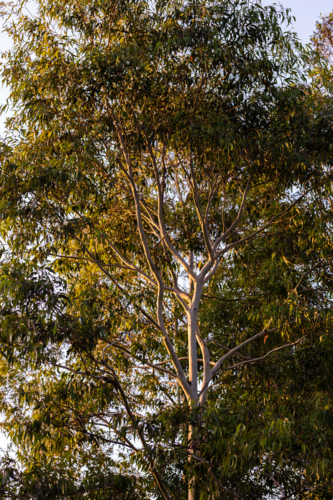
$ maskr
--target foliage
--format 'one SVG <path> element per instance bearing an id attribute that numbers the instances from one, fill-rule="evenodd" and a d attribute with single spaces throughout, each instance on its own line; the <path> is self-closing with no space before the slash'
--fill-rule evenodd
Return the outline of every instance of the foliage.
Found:
<path id="1" fill-rule="evenodd" d="M 177 499 L 240 498 L 332 498 L 332 287 L 332 104 L 323 79 L 319 87 L 314 72 L 326 68 L 318 55 L 300 45 L 295 35 L 282 31 L 281 24 L 289 19 L 289 12 L 245 0 L 203 1 L 38 0 L 36 16 L 30 14 L 24 2 L 1 4 L 14 45 L 2 68 L 2 80 L 10 89 L 6 142 L 1 143 L 0 204 L 2 245 L 0 339 L 2 357 L 0 379 L 3 428 L 15 446 L 15 458 L 4 455 L 1 468 L 1 498 Z"/>

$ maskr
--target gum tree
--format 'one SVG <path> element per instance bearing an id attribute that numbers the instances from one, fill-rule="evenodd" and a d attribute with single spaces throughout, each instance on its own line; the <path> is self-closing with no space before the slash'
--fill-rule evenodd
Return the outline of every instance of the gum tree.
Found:
<path id="1" fill-rule="evenodd" d="M 3 81 L 11 89 L 8 104 L 13 113 L 7 120 L 7 135 L 1 151 L 1 293 L 2 405 L 6 431 L 16 445 L 16 466 L 8 455 L 3 459 L 2 492 L 3 498 L 146 498 L 250 498 L 268 495 L 301 495 L 318 487 L 329 493 L 331 425 L 322 416 L 328 396 L 323 380 L 331 375 L 327 364 L 332 352 L 330 336 L 331 196 L 331 111 L 329 94 L 315 92 L 306 76 L 312 55 L 303 50 L 294 35 L 282 31 L 280 24 L 289 20 L 288 12 L 246 1 L 202 2 L 37 1 L 37 15 L 31 15 L 24 4 L 2 4 L 14 45 L 2 68 Z M 308 348 L 327 375 L 306 364 Z M 306 412 L 306 399 L 316 396 L 318 414 Z M 303 367 L 312 378 L 302 387 Z M 317 435 L 326 436 L 320 445 Z"/>

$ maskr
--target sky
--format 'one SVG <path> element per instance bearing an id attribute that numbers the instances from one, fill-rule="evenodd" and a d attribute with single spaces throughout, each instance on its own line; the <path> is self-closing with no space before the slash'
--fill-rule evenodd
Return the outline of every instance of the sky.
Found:
<path id="1" fill-rule="evenodd" d="M 300 40 L 304 43 L 309 43 L 316 24 L 316 21 L 319 20 L 321 14 L 326 15 L 333 11 L 333 0 L 282 0 L 274 2 L 267 0 L 262 0 L 262 4 L 267 5 L 274 3 L 280 4 L 287 8 L 291 8 L 291 14 L 297 19 L 293 24 L 294 31 L 299 34 Z"/>
<path id="2" fill-rule="evenodd" d="M 321 14 L 329 14 L 333 9 L 333 0 L 280 0 L 278 3 L 282 5 L 286 8 L 291 8 L 291 14 L 296 17 L 296 21 L 293 24 L 293 28 L 303 43 L 309 43 L 316 24 L 316 21 L 319 20 Z M 9 49 L 11 45 L 10 41 L 4 33 L 0 33 L 0 51 Z M 0 87 L 0 104 L 5 103 L 8 93 L 8 89 Z M 4 136 L 4 116 L 0 117 L 0 135 Z M 0 434 L 0 447 L 6 448 L 6 439 Z M 275 2 L 267 0 L 262 0 L 263 5 L 269 5 Z"/>

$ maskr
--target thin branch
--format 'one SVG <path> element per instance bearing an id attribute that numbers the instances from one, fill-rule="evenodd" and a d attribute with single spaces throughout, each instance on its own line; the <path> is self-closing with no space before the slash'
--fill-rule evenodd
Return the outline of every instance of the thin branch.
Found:
<path id="1" fill-rule="evenodd" d="M 155 369 L 163 373 L 167 374 L 173 378 L 178 379 L 177 375 L 173 373 L 166 369 L 162 368 L 158 366 L 152 365 L 148 363 L 146 364 L 148 365 L 133 365 L 133 368 L 142 369 L 151 369 L 155 370 Z"/>
<path id="2" fill-rule="evenodd" d="M 231 370 L 240 366 L 241 366 L 264 360 L 273 353 L 285 348 L 289 347 L 294 346 L 304 339 L 304 337 L 301 338 L 293 343 L 291 343 L 287 344 L 274 349 L 265 354 L 264 356 L 256 358 L 252 358 L 248 360 L 241 362 L 229 367 L 220 370 L 220 371 L 224 371 Z"/>
<path id="3" fill-rule="evenodd" d="M 289 211 L 302 199 L 313 189 L 311 188 L 310 188 L 304 193 L 288 207 L 285 210 L 271 218 L 270 221 L 256 231 L 254 232 L 250 235 L 241 239 L 236 242 L 229 245 L 215 254 L 215 258 L 217 258 L 226 253 L 233 248 L 244 243 L 252 240 L 255 236 L 263 231 L 272 224 L 278 218 L 282 216 Z"/>
<path id="4" fill-rule="evenodd" d="M 229 348 L 219 343 L 214 339 L 208 339 L 207 343 L 212 342 L 217 346 L 220 347 L 229 352 L 233 348 Z M 250 357 L 249 356 L 245 356 L 237 352 L 236 355 L 242 358 L 246 359 L 250 359 Z"/>
<path id="5" fill-rule="evenodd" d="M 148 244 L 142 222 L 141 211 L 141 207 L 138 193 L 135 185 L 131 163 L 124 139 L 121 132 L 119 125 L 112 115 L 113 120 L 119 139 L 128 170 L 127 174 L 131 184 L 132 193 L 136 209 L 137 224 L 141 241 L 148 264 L 152 273 L 158 283 L 157 315 L 159 327 L 163 334 L 164 338 L 164 344 L 176 370 L 180 382 L 185 393 L 190 394 L 190 387 L 188 383 L 184 372 L 178 359 L 171 341 L 165 327 L 162 310 L 163 304 L 163 300 L 164 284 L 161 276 L 151 256 Z M 165 234 L 165 227 L 161 226 L 160 228 L 164 237 Z M 119 163 L 121 168 L 126 172 L 123 167 L 121 159 L 118 158 Z"/>
<path id="6" fill-rule="evenodd" d="M 245 205 L 246 199 L 250 188 L 251 176 L 248 180 L 245 191 L 244 192 L 241 204 L 239 209 L 238 214 L 235 220 L 231 225 L 228 230 L 221 235 L 214 243 L 213 247 L 214 253 L 217 249 L 218 245 L 228 237 L 237 226 L 240 221 Z"/>
<path id="7" fill-rule="evenodd" d="M 94 433 L 84 430 L 82 430 L 83 433 L 96 439 L 97 440 L 101 440 L 106 443 L 114 444 L 119 446 L 123 446 L 132 450 L 137 451 L 138 451 L 135 447 L 130 444 L 126 444 L 126 443 L 113 440 L 111 440 L 109 439 Z"/>
<path id="8" fill-rule="evenodd" d="M 94 261 L 96 264 L 101 270 L 115 285 L 124 295 L 128 295 L 128 294 L 119 284 L 114 278 L 95 257 L 87 248 L 85 245 L 78 237 L 74 236 L 75 239 L 77 239 L 88 254 Z M 137 307 L 144 315 L 154 326 L 160 330 L 161 330 L 161 328 L 159 324 L 140 306 L 136 305 L 133 307 Z"/>
<path id="9" fill-rule="evenodd" d="M 265 335 L 267 335 L 276 331 L 277 331 L 285 325 L 283 325 L 268 330 L 265 328 L 260 332 L 248 339 L 243 342 L 231 350 L 219 359 L 216 363 L 214 367 L 210 372 L 210 376 L 209 377 L 206 385 L 208 385 L 210 381 L 214 376 L 219 369 L 223 362 L 235 353 L 250 343 L 251 343 Z M 296 324 L 296 320 L 288 323 L 288 325 Z M 201 394 L 206 387 L 205 385 L 199 394 Z"/>
<path id="10" fill-rule="evenodd" d="M 106 236 L 109 245 L 121 261 L 127 266 L 134 271 L 135 271 L 140 274 L 150 283 L 156 286 L 157 286 L 157 282 L 153 279 L 146 273 L 132 262 L 130 261 L 124 256 L 122 254 L 113 244 L 105 234 L 103 235 Z"/>
<path id="11" fill-rule="evenodd" d="M 292 290 L 296 292 L 299 286 L 307 275 L 309 274 L 317 267 L 325 261 L 325 259 L 322 259 L 320 260 L 304 273 L 302 274 L 300 279 L 298 283 L 294 289 Z"/>
<path id="12" fill-rule="evenodd" d="M 158 287 L 158 283 L 145 272 L 140 268 L 135 265 L 135 264 L 124 257 L 116 248 L 106 235 L 109 245 L 119 258 L 126 265 L 125 269 L 132 270 L 143 276 L 149 283 L 157 287 Z M 164 285 L 165 290 L 169 291 L 175 294 L 180 302 L 183 306 L 186 311 L 188 308 L 186 302 L 183 300 L 188 298 L 188 295 L 184 292 L 183 292 L 177 287 L 172 287 Z"/>
<path id="13" fill-rule="evenodd" d="M 62 365 L 53 362 L 48 360 L 47 363 L 59 368 L 69 371 L 76 374 L 91 377 L 95 379 L 111 383 L 114 387 L 115 381 L 109 377 L 105 376 L 98 376 L 86 371 L 84 372 Z"/>
<path id="14" fill-rule="evenodd" d="M 144 130 L 139 124 L 135 113 L 133 109 L 132 111 L 133 115 L 137 129 L 138 133 L 142 133 L 144 137 L 149 154 L 152 161 L 157 188 L 158 194 L 158 212 L 159 230 L 167 247 L 172 254 L 189 274 L 191 274 L 194 279 L 195 275 L 188 265 L 185 260 L 172 244 L 168 236 L 165 226 L 163 212 L 163 191 L 159 177 L 159 174 L 155 156 L 152 149 L 150 142 Z"/>
<path id="15" fill-rule="evenodd" d="M 208 230 L 206 217 L 204 217 L 201 210 L 198 190 L 195 173 L 193 168 L 192 155 L 189 161 L 192 180 L 190 183 L 191 188 L 192 186 L 193 197 L 200 225 L 202 230 L 207 251 L 211 258 L 213 258 L 214 251 L 211 239 Z"/>
<path id="16" fill-rule="evenodd" d="M 105 365 L 112 372 L 119 391 L 125 407 L 127 413 L 134 426 L 134 427 L 137 432 L 143 446 L 146 451 L 148 447 L 145 438 L 135 416 L 134 415 L 131 409 L 126 395 L 117 375 L 115 369 L 105 362 L 104 357 L 104 350 L 103 352 L 103 361 Z M 146 454 L 147 460 L 149 464 L 150 471 L 155 479 L 157 484 L 166 500 L 171 500 L 171 498 L 164 486 L 161 479 L 160 475 L 150 457 L 149 454 Z"/>
<path id="17" fill-rule="evenodd" d="M 286 498 L 285 492 L 284 491 L 282 487 L 278 481 L 272 476 L 265 472 L 264 474 L 268 477 L 277 485 L 280 490 L 282 494 L 283 495 L 281 500 L 285 500 Z"/>
<path id="18" fill-rule="evenodd" d="M 206 463 L 207 464 L 211 466 L 208 468 L 208 472 L 212 475 L 213 479 L 216 481 L 220 488 L 221 488 L 231 494 L 238 500 L 240 498 L 234 492 L 221 484 L 218 480 L 215 475 L 211 470 L 212 466 L 211 462 L 208 461 L 195 455 L 194 453 L 187 449 L 187 452 L 191 457 L 200 462 Z"/>
<path id="19" fill-rule="evenodd" d="M 217 270 L 219 266 L 220 260 L 218 257 L 215 261 L 213 268 L 209 274 L 204 278 L 203 284 L 205 284 L 210 281 L 211 278 L 213 277 Z"/>
<path id="20" fill-rule="evenodd" d="M 164 361 L 153 365 L 155 367 L 156 367 L 162 364 L 169 363 L 170 363 L 170 360 L 166 360 L 168 361 Z M 177 359 L 182 360 L 187 360 L 190 358 L 187 356 L 183 356 L 185 357 L 180 357 Z M 200 362 L 204 362 L 204 359 L 200 358 L 198 358 L 197 361 Z M 210 361 L 212 362 L 209 363 L 215 365 L 215 362 Z"/>

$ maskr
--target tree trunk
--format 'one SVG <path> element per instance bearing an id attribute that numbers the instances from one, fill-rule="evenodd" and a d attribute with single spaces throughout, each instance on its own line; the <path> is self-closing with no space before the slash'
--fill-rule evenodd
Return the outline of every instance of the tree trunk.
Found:
<path id="1" fill-rule="evenodd" d="M 188 436 L 189 444 L 189 448 L 190 454 L 188 459 L 189 463 L 194 460 L 191 458 L 191 454 L 198 455 L 198 438 L 197 434 L 192 426 L 190 426 Z M 199 500 L 200 496 L 200 493 L 198 485 L 194 476 L 188 479 L 188 500 Z"/>
<path id="2" fill-rule="evenodd" d="M 189 382 L 191 386 L 192 397 L 189 403 L 192 409 L 198 406 L 198 378 L 197 355 L 197 339 L 196 341 L 197 319 L 200 299 L 202 292 L 202 283 L 193 282 L 189 274 L 189 293 L 193 295 L 191 306 L 187 316 L 188 324 L 188 343 L 189 365 Z M 188 444 L 190 453 L 188 459 L 189 463 L 194 460 L 191 456 L 191 454 L 198 455 L 198 434 L 193 426 L 189 426 L 188 433 Z M 199 500 L 200 496 L 200 493 L 198 485 L 194 476 L 188 478 L 188 500 Z M 189 258 L 189 265 L 193 270 L 193 253 L 191 250 Z"/>
<path id="3" fill-rule="evenodd" d="M 200 492 L 195 483 L 195 478 L 193 478 L 189 481 L 188 500 L 199 500 L 200 498 Z"/>

